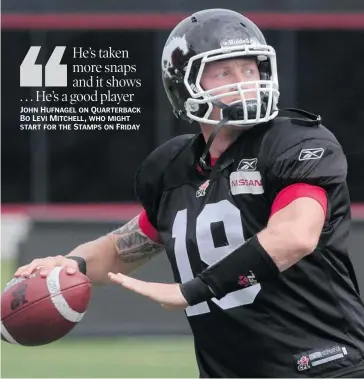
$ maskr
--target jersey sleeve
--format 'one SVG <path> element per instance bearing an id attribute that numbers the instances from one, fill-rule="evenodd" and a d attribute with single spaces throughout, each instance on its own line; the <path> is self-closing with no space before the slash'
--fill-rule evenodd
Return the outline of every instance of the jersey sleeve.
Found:
<path id="1" fill-rule="evenodd" d="M 290 135 L 279 139 L 275 148 L 271 146 L 269 159 L 266 162 L 266 182 L 272 202 L 288 188 L 287 192 L 299 194 L 311 193 L 319 199 L 321 197 L 318 188 L 323 189 L 329 197 L 331 191 L 337 186 L 345 182 L 347 174 L 347 161 L 342 148 L 333 135 L 325 129 L 308 134 L 298 133 L 294 136 Z"/>
<path id="2" fill-rule="evenodd" d="M 168 141 L 153 151 L 140 165 L 135 175 L 134 186 L 137 198 L 143 207 L 144 211 L 141 216 L 139 221 L 142 228 L 146 227 L 153 231 L 154 235 L 158 228 L 158 211 L 160 200 L 164 190 L 164 175 L 172 161 L 184 147 L 189 136 L 187 135 L 174 138 Z M 154 230 L 148 226 L 148 221 L 154 229 Z"/>
<path id="3" fill-rule="evenodd" d="M 144 209 L 139 215 L 138 223 L 141 230 L 149 239 L 155 242 L 160 243 L 160 236 L 158 230 L 153 226 L 149 220 L 146 210 Z"/>
<path id="4" fill-rule="evenodd" d="M 341 146 L 331 141 L 314 139 L 301 142 L 289 147 L 285 151 L 275 158 L 268 168 L 268 176 L 274 182 L 276 189 L 282 189 L 289 185 L 297 183 L 306 183 L 319 186 L 324 188 L 333 185 L 341 183 L 346 180 L 347 170 L 347 162 Z"/>
<path id="5" fill-rule="evenodd" d="M 134 184 L 135 188 L 135 192 L 138 200 L 144 208 L 143 221 L 141 227 L 149 221 L 152 226 L 157 230 L 157 211 L 160 199 L 163 189 L 163 177 L 162 172 L 159 168 L 158 162 L 153 158 L 153 153 L 146 158 L 136 172 Z"/>
<path id="6" fill-rule="evenodd" d="M 296 183 L 282 189 L 275 198 L 273 203 L 271 207 L 271 212 L 270 217 L 272 217 L 275 213 L 284 208 L 288 205 L 293 201 L 299 198 L 304 197 L 308 197 L 317 201 L 321 205 L 326 217 L 328 203 L 327 194 L 325 190 L 321 187 L 308 184 L 304 183 Z"/>

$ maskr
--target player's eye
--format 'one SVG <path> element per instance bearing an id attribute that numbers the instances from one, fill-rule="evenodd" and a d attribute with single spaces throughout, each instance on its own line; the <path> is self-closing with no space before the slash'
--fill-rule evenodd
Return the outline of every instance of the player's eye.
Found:
<path id="1" fill-rule="evenodd" d="M 249 68 L 245 70 L 245 74 L 248 76 L 252 76 L 255 75 L 256 71 L 256 70 L 252 68 Z"/>
<path id="2" fill-rule="evenodd" d="M 217 78 L 221 79 L 227 77 L 229 75 L 229 71 L 227 70 L 222 70 L 218 72 L 217 73 L 215 76 Z"/>

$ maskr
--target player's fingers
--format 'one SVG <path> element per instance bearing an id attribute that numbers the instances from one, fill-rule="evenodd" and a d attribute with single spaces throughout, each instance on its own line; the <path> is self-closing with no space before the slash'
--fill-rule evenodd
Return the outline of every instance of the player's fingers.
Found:
<path id="1" fill-rule="evenodd" d="M 14 277 L 18 277 L 21 276 L 27 277 L 36 269 L 38 265 L 39 267 L 40 259 L 34 259 L 30 264 L 19 267 L 15 273 L 14 272 Z"/>
<path id="2" fill-rule="evenodd" d="M 41 277 L 47 277 L 52 270 L 56 265 L 49 262 L 48 264 L 42 265 L 38 267 L 40 271 L 39 273 Z"/>
<path id="3" fill-rule="evenodd" d="M 145 293 L 140 293 L 140 291 L 143 292 L 143 287 L 142 282 L 145 286 L 146 282 L 143 282 L 140 280 L 132 278 L 129 276 L 121 274 L 115 274 L 111 272 L 109 272 L 109 279 L 113 282 L 119 284 L 128 289 L 132 291 L 137 292 L 142 295 Z"/>
<path id="4" fill-rule="evenodd" d="M 36 268 L 38 270 L 41 277 L 46 277 L 50 272 L 56 265 L 54 260 L 50 259 L 46 259 L 40 263 Z"/>
<path id="5" fill-rule="evenodd" d="M 78 263 L 74 260 L 63 257 L 62 264 L 60 265 L 64 267 L 67 274 L 72 275 L 76 273 L 79 269 Z"/>
<path id="6" fill-rule="evenodd" d="M 42 277 L 47 276 L 52 269 L 56 266 L 58 265 L 57 258 L 59 257 L 54 257 L 50 256 L 36 261 L 37 264 L 33 271 L 38 270 L 39 270 L 39 272 Z"/>
<path id="7" fill-rule="evenodd" d="M 52 257 L 40 267 L 40 275 L 41 277 L 45 277 L 49 275 L 53 268 L 57 266 L 61 266 L 65 268 L 67 274 L 71 274 L 69 275 L 75 274 L 78 269 L 78 266 L 76 261 L 67 258 L 63 256 L 58 256 L 56 257 Z"/>
<path id="8" fill-rule="evenodd" d="M 186 304 L 185 300 L 177 286 L 173 284 L 157 283 L 146 282 L 121 274 L 117 274 L 109 273 L 109 277 L 111 281 L 117 283 L 130 290 L 134 292 L 147 297 L 162 304 L 166 307 L 185 307 L 187 303 Z"/>
<path id="9" fill-rule="evenodd" d="M 176 309 L 176 306 L 173 306 L 169 304 L 163 304 L 162 302 L 161 306 L 166 309 Z"/>
<path id="10" fill-rule="evenodd" d="M 128 289 L 141 295 L 153 298 L 153 294 L 151 292 L 149 287 L 150 283 L 143 281 L 124 275 L 120 273 L 116 274 L 112 273 L 109 273 L 108 275 L 111 281 L 118 284 L 122 285 L 123 287 Z"/>
<path id="11" fill-rule="evenodd" d="M 78 263 L 74 260 L 72 259 L 68 259 L 67 257 L 60 255 L 59 254 L 56 258 L 56 264 L 57 266 L 61 266 L 65 268 L 66 273 L 71 275 L 77 273 L 75 272 L 79 271 Z"/>
<path id="12" fill-rule="evenodd" d="M 73 267 L 74 265 L 67 264 L 67 266 L 65 266 L 66 273 L 70 275 L 71 275 L 75 274 L 78 270 L 78 267 Z M 76 265 L 78 264 L 75 261 Z"/>
<path id="13" fill-rule="evenodd" d="M 26 266 L 22 266 L 18 268 L 14 274 L 14 278 L 15 277 L 21 276 L 21 275 L 26 269 L 28 265 L 24 265 Z"/>

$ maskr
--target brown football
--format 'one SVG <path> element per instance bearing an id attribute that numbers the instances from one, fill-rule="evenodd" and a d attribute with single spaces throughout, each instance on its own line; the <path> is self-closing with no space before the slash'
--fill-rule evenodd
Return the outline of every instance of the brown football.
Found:
<path id="1" fill-rule="evenodd" d="M 63 268 L 59 266 L 54 268 L 46 278 L 41 278 L 38 272 L 34 273 L 29 278 L 13 278 L 6 286 L 1 297 L 1 339 L 10 343 L 28 346 L 36 346 L 48 344 L 65 336 L 83 317 L 87 309 L 91 295 L 91 284 L 88 278 L 80 272 L 72 275 L 67 274 Z"/>

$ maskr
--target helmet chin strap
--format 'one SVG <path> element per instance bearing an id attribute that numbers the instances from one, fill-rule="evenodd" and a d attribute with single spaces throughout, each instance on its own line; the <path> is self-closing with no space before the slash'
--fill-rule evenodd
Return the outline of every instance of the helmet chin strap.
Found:
<path id="1" fill-rule="evenodd" d="M 199 163 L 202 169 L 206 171 L 210 171 L 212 169 L 211 165 L 207 164 L 206 159 L 209 152 L 209 150 L 217 134 L 229 119 L 228 117 L 224 117 L 216 126 L 214 130 L 211 134 L 207 142 L 204 150 L 202 155 L 199 160 Z"/>
<path id="2" fill-rule="evenodd" d="M 199 160 L 199 163 L 202 169 L 206 171 L 211 171 L 212 167 L 206 161 L 209 150 L 217 134 L 228 121 L 232 120 L 236 121 L 244 117 L 244 110 L 242 106 L 237 106 L 233 104 L 229 105 L 225 104 L 218 100 L 214 100 L 212 103 L 223 110 L 222 115 L 223 113 L 223 117 L 221 120 L 216 126 L 214 130 L 211 134 L 207 142 L 204 150 L 202 155 Z"/>

